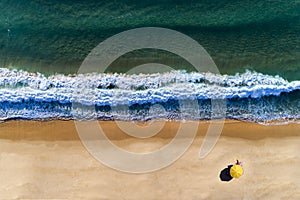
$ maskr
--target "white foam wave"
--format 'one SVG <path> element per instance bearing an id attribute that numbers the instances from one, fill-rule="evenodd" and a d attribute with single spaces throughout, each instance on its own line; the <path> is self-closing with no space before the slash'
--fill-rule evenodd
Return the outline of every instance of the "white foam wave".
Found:
<path id="1" fill-rule="evenodd" d="M 71 103 L 79 101 L 80 103 L 89 105 L 94 104 L 100 105 L 133 104 L 137 104 L 163 102 L 173 98 L 182 99 L 221 99 L 225 98 L 229 99 L 234 98 L 256 98 L 273 95 L 277 96 L 284 92 L 289 92 L 300 89 L 300 81 L 289 82 L 278 76 L 264 75 L 260 73 L 247 71 L 242 74 L 237 74 L 233 76 L 225 75 L 219 75 L 208 73 L 187 73 L 183 71 L 173 71 L 168 73 L 147 75 L 143 74 L 137 75 L 113 74 L 80 74 L 75 76 L 55 75 L 46 77 L 41 74 L 34 74 L 23 71 L 11 70 L 3 68 L 0 71 L 0 101 L 9 101 L 16 102 L 27 101 L 31 99 L 48 102 L 55 101 L 62 103 Z"/>
<path id="2" fill-rule="evenodd" d="M 113 114 L 115 119 L 131 120 L 134 119 L 151 119 L 155 117 L 166 118 L 180 118 L 205 119 L 209 118 L 209 105 L 202 105 L 203 112 L 198 116 L 194 116 L 192 107 L 188 113 L 181 113 L 181 117 L 177 117 L 176 112 L 161 113 L 149 114 L 146 117 L 143 112 L 137 112 L 134 114 L 128 110 L 128 106 L 148 104 L 165 103 L 169 103 L 171 107 L 175 105 L 169 102 L 174 99 L 187 101 L 196 99 L 202 101 L 213 99 L 227 99 L 228 118 L 239 119 L 250 119 L 254 121 L 264 122 L 266 120 L 290 120 L 298 119 L 300 115 L 296 110 L 300 107 L 300 102 L 295 101 L 284 103 L 273 105 L 275 100 L 261 100 L 259 99 L 270 97 L 280 97 L 283 93 L 290 94 L 291 92 L 300 90 L 300 81 L 289 82 L 278 76 L 272 76 L 250 71 L 241 74 L 231 75 L 218 75 L 210 73 L 198 73 L 196 72 L 188 73 L 184 71 L 174 71 L 166 73 L 130 75 L 122 74 L 98 74 L 94 73 L 88 74 L 69 75 L 69 76 L 59 74 L 47 77 L 38 73 L 31 73 L 24 71 L 12 70 L 4 68 L 0 68 L 0 119 L 19 118 L 32 119 L 39 118 L 72 118 L 73 114 L 80 117 L 87 116 L 86 118 L 106 118 L 111 119 Z M 100 111 L 97 113 L 80 113 L 75 110 L 71 111 L 72 103 L 90 106 L 105 106 L 116 107 L 125 105 L 125 110 L 119 110 L 112 114 L 110 111 Z"/>

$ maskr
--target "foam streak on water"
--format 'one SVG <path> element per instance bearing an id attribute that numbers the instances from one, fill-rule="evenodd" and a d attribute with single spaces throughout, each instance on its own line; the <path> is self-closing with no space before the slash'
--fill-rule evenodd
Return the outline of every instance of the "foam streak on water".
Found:
<path id="1" fill-rule="evenodd" d="M 275 120 L 287 123 L 298 120 L 300 116 L 300 81 L 289 82 L 278 76 L 271 76 L 249 71 L 232 76 L 207 73 L 188 73 L 184 71 L 174 71 L 162 74 L 141 75 L 109 74 L 81 74 L 73 76 L 57 75 L 46 77 L 41 74 L 32 74 L 27 72 L 0 68 L 0 118 L 3 120 L 19 118 L 24 119 L 70 119 L 74 118 L 91 119 L 147 120 L 154 119 L 211 119 L 211 99 L 227 99 L 227 118 L 264 123 L 268 123 Z M 80 110 L 72 109 L 72 104 L 77 104 L 88 107 L 95 107 L 95 112 L 91 112 L 90 109 Z M 193 103 L 189 108 L 189 101 L 197 99 L 200 111 L 195 113 Z M 179 101 L 185 102 L 186 107 L 183 112 L 180 108 Z"/>

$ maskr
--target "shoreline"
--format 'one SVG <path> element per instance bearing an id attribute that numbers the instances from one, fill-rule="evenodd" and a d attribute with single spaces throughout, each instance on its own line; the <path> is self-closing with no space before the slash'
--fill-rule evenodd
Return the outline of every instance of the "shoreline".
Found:
<path id="1" fill-rule="evenodd" d="M 80 140 L 78 134 L 77 134 L 74 120 L 51 120 L 47 121 L 29 120 L 10 120 L 0 124 L 0 129 L 9 129 L 9 131 L 0 131 L 0 139 L 17 140 Z M 233 120 L 225 120 L 223 130 L 220 137 L 231 137 L 256 140 L 267 138 L 292 137 L 300 137 L 300 124 L 294 123 L 289 124 L 268 126 L 256 123 Z M 165 127 L 160 131 L 164 134 L 160 133 L 153 137 L 169 138 L 174 136 L 174 133 L 165 130 L 173 130 L 179 127 L 180 124 L 190 122 L 195 123 L 199 123 L 198 131 L 196 137 L 205 136 L 207 130 L 212 121 L 211 120 L 199 121 L 189 121 L 185 122 L 173 121 L 152 120 L 145 123 L 143 122 L 139 122 L 127 121 L 122 123 L 134 124 L 141 126 L 147 126 L 148 123 L 154 124 L 163 122 Z M 104 121 L 98 120 L 99 124 L 105 129 L 114 129 L 114 132 L 110 131 L 107 136 L 111 139 L 126 139 L 127 135 L 123 133 L 117 126 L 116 121 Z M 60 126 L 64 126 L 65 130 L 59 130 Z M 255 132 L 251 129 L 260 130 Z M 214 120 L 218 123 L 218 120 Z M 85 122 L 89 124 L 89 121 Z"/>

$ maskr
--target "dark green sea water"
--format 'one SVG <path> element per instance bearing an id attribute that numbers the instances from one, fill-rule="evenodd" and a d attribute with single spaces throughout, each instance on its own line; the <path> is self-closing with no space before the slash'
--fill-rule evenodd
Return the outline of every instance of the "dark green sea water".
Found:
<path id="1" fill-rule="evenodd" d="M 230 73 L 243 72 L 248 69 L 273 75 L 277 74 L 289 80 L 300 80 L 300 0 L 262 1 L 258 0 L 196 1 L 187 0 L 183 1 L 165 0 L 158 1 L 148 0 L 91 1 L 39 0 L 26 1 L 22 0 L 0 0 L 0 67 L 11 67 L 23 69 L 30 71 L 38 71 L 46 74 L 61 73 L 72 73 L 76 72 L 82 61 L 89 52 L 102 41 L 109 37 L 122 31 L 139 27 L 152 26 L 170 28 L 186 34 L 199 42 L 213 58 L 222 73 Z M 124 72 L 131 66 L 149 62 L 158 62 L 167 64 L 175 68 L 191 69 L 187 62 L 177 56 L 166 52 L 150 50 L 132 52 L 123 56 L 113 63 L 110 70 Z"/>

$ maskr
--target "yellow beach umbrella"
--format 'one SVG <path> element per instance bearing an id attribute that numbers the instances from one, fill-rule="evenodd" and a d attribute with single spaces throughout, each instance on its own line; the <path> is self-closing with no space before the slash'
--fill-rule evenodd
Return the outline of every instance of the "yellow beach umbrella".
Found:
<path id="1" fill-rule="evenodd" d="M 243 168 L 239 165 L 233 165 L 230 169 L 230 175 L 234 178 L 240 178 L 238 177 L 242 176 L 243 172 Z"/>

